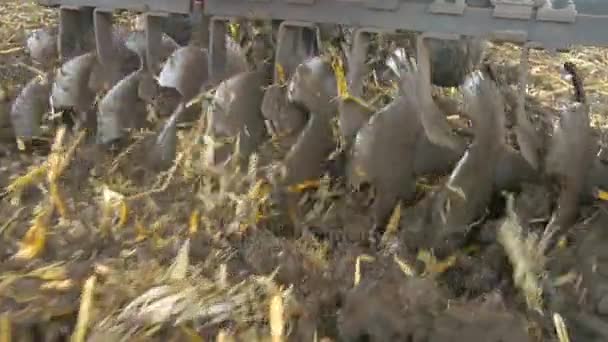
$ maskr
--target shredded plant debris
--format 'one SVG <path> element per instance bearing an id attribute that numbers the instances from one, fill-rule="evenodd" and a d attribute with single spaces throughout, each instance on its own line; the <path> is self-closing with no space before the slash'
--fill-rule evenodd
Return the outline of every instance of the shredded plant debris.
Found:
<path id="1" fill-rule="evenodd" d="M 45 117 L 45 139 L 24 142 L 13 136 L 6 140 L 0 127 L 0 165 L 0 342 L 39 340 L 52 341 L 360 341 L 369 336 L 369 341 L 447 341 L 459 335 L 463 340 L 506 341 L 577 341 L 576 337 L 608 330 L 608 294 L 588 279 L 605 274 L 605 254 L 584 236 L 603 227 L 604 203 L 584 207 L 577 223 L 557 241 L 555 250 L 546 253 L 538 246 L 550 214 L 541 210 L 550 196 L 526 184 L 506 199 L 493 199 L 482 218 L 466 227 L 467 238 L 457 250 L 444 254 L 434 246 L 411 250 L 405 247 L 404 222 L 448 222 L 444 214 L 456 203 L 471 201 L 471 196 L 442 174 L 415 179 L 415 201 L 396 201 L 382 227 L 375 225 L 371 203 L 374 193 L 363 186 L 352 192 L 344 179 L 333 176 L 331 166 L 341 167 L 343 149 L 333 153 L 319 176 L 283 186 L 286 169 L 274 159 L 298 148 L 280 146 L 287 138 L 278 135 L 249 152 L 250 133 L 248 125 L 234 137 L 213 136 L 210 132 L 219 119 L 212 116 L 214 100 L 220 91 L 215 87 L 181 103 L 194 114 L 185 125 L 178 119 L 175 157 L 168 167 L 160 171 L 145 167 L 146 150 L 158 135 L 145 130 L 133 131 L 122 151 L 98 150 L 88 142 L 87 129 L 74 130 L 65 123 L 54 128 Z M 593 128 L 603 137 L 608 127 L 608 49 L 577 47 L 567 53 L 531 50 L 527 112 L 533 122 L 558 120 L 558 111 L 570 104 L 571 83 L 559 75 L 565 60 L 576 64 L 584 80 Z M 22 0 L 5 0 L 0 7 L 0 106 L 15 97 L 32 76 L 47 75 L 31 61 L 23 45 L 29 31 L 57 24 L 59 11 Z M 365 95 L 360 98 L 349 93 L 347 61 L 331 48 L 326 57 L 337 87 L 335 101 L 349 101 L 374 114 L 396 96 L 398 85 L 381 83 L 374 71 L 365 79 Z M 497 68 L 505 88 L 514 87 L 520 48 L 506 44 L 491 45 L 487 57 Z M 292 92 L 288 65 L 275 64 L 278 84 Z M 464 94 L 458 89 L 433 89 L 433 93 L 460 105 Z M 231 22 L 228 30 L 235 41 L 248 34 L 245 25 Z M 114 21 L 135 28 L 134 14 L 121 12 Z M 459 113 L 451 113 L 464 132 L 470 121 Z M 233 151 L 223 163 L 212 163 L 225 149 Z M 588 256 L 580 241 L 588 243 L 599 256 Z M 606 201 L 606 189 L 593 189 L 598 200 Z M 335 121 L 331 123 L 332 140 L 340 140 Z M 382 233 L 374 246 L 372 227 Z M 425 207 L 424 196 L 440 198 Z M 428 206 L 438 210 L 437 214 L 421 214 Z M 420 204 L 420 212 L 408 210 Z"/>

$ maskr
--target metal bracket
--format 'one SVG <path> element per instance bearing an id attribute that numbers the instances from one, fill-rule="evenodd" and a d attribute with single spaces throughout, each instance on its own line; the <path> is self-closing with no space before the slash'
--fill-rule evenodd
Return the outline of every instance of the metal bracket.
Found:
<path id="1" fill-rule="evenodd" d="M 497 42 L 507 42 L 519 44 L 525 44 L 528 39 L 528 35 L 526 31 L 492 31 L 488 36 L 490 40 Z"/>
<path id="2" fill-rule="evenodd" d="M 526 1 L 504 0 L 491 0 L 494 6 L 468 6 L 463 9 L 453 10 L 456 6 L 448 0 L 434 2 L 427 0 L 400 0 L 398 8 L 391 11 L 369 9 L 364 0 L 320 0 L 311 5 L 304 6 L 292 4 L 277 0 L 263 2 L 247 0 L 205 0 L 205 12 L 210 15 L 256 19 L 289 20 L 345 25 L 352 27 L 369 27 L 420 32 L 437 32 L 454 33 L 474 37 L 482 37 L 493 31 L 527 31 L 530 39 L 544 44 L 608 46 L 608 16 L 603 13 L 596 15 L 578 13 L 575 23 L 559 23 L 551 21 L 536 20 L 536 13 L 541 5 L 541 0 Z M 604 3 L 604 0 L 581 0 L 589 7 L 595 6 L 586 3 Z M 580 2 L 577 7 L 582 7 Z M 457 15 L 445 15 L 455 13 Z"/>
<path id="3" fill-rule="evenodd" d="M 465 0 L 455 0 L 454 3 L 449 3 L 444 0 L 435 0 L 429 7 L 429 12 L 436 14 L 460 15 L 462 15 L 467 7 Z"/>
<path id="4" fill-rule="evenodd" d="M 365 3 L 366 7 L 370 9 L 377 10 L 393 11 L 399 8 L 400 2 L 400 0 L 366 0 Z"/>
<path id="5" fill-rule="evenodd" d="M 315 3 L 315 0 L 285 0 L 285 2 L 289 3 L 298 4 L 307 5 L 311 5 Z"/>
<path id="6" fill-rule="evenodd" d="M 555 22 L 570 23 L 574 23 L 578 14 L 575 4 L 570 0 L 568 5 L 561 9 L 554 9 L 549 2 L 542 7 L 538 9 L 537 14 L 537 20 L 544 21 Z"/>
<path id="7" fill-rule="evenodd" d="M 533 0 L 495 0 L 494 3 L 495 8 L 494 9 L 493 16 L 497 18 L 520 19 L 524 20 L 528 20 L 532 19 L 532 15 L 535 5 Z"/>

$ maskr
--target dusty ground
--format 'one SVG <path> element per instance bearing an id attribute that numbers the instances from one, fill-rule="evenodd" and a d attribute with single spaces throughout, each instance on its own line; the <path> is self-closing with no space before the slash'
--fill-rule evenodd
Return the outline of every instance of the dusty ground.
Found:
<path id="1" fill-rule="evenodd" d="M 0 165 L 0 188 L 9 190 L 0 205 L 0 341 L 59 341 L 68 339 L 106 341 L 123 339 L 188 341 L 221 340 L 268 340 L 282 329 L 295 341 L 330 340 L 363 341 L 447 341 L 457 336 L 462 340 L 496 341 L 555 340 L 553 320 L 526 308 L 526 294 L 515 279 L 504 248 L 497 243 L 464 252 L 450 263 L 441 263 L 423 255 L 417 260 L 394 254 L 374 254 L 364 244 L 370 217 L 350 197 L 337 194 L 342 190 L 323 183 L 309 193 L 309 207 L 298 220 L 315 233 L 298 239 L 291 238 L 291 221 L 275 213 L 274 200 L 253 164 L 246 177 L 213 174 L 202 166 L 203 147 L 197 126 L 182 131 L 178 164 L 165 175 L 136 170 L 137 151 L 129 157 L 101 155 L 69 136 L 56 152 L 19 153 L 13 141 L 5 139 Z M 587 48 L 556 56 L 534 51 L 531 66 L 531 94 L 549 109 L 568 99 L 569 83 L 559 78 L 560 61 L 566 58 L 576 61 L 584 74 L 596 126 L 604 129 L 608 124 L 603 115 L 608 107 L 608 50 Z M 26 31 L 55 22 L 57 13 L 35 7 L 21 0 L 8 0 L 0 8 L 0 85 L 12 99 L 21 86 L 35 75 L 22 49 Z M 505 64 L 517 61 L 516 48 L 494 46 L 495 60 Z M 556 257 L 552 272 L 565 275 L 570 269 Z M 576 247 L 565 247 L 567 252 L 576 253 Z"/>

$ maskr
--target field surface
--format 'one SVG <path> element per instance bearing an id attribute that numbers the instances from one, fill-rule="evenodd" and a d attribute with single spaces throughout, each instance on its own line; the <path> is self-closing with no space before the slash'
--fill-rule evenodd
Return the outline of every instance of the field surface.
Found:
<path id="1" fill-rule="evenodd" d="M 0 192 L 4 195 L 0 204 L 0 342 L 19 341 L 234 341 L 341 341 L 524 341 L 568 341 L 564 334 L 583 336 L 588 329 L 608 332 L 604 318 L 579 289 L 582 269 L 577 242 L 584 241 L 589 227 L 602 224 L 605 215 L 595 206 L 583 207 L 580 228 L 573 230 L 553 256 L 535 255 L 535 239 L 518 237 L 516 228 L 508 240 L 473 246 L 445 260 L 437 260 L 429 251 L 404 256 L 388 247 L 379 252 L 368 248 L 366 235 L 371 225 L 370 215 L 343 188 L 325 180 L 305 191 L 306 202 L 297 214 L 287 215 L 278 207 L 254 162 L 244 173 L 215 173 L 203 167 L 203 128 L 196 120 L 179 132 L 178 156 L 174 166 L 162 174 L 143 169 L 137 161 L 145 155 L 135 144 L 131 152 L 115 155 L 101 153 L 72 135 L 64 138 L 53 133 L 48 138 L 55 146 L 22 153 L 7 132 L 10 104 L 25 84 L 40 71 L 23 50 L 26 37 L 31 30 L 56 24 L 57 13 L 22 0 L 3 0 L 0 10 Z M 608 122 L 608 49 L 578 48 L 564 55 L 532 51 L 528 110 L 549 119 L 570 100 L 571 84 L 559 75 L 564 60 L 573 61 L 582 72 L 600 145 Z M 519 60 L 517 47 L 492 46 L 489 59 L 496 65 L 505 67 L 507 77 L 515 73 L 513 66 Z M 540 303 L 538 292 L 549 273 L 554 283 L 579 288 L 552 296 L 557 304 Z M 505 216 L 487 218 L 483 229 L 496 232 Z M 561 309 L 573 300 L 578 306 L 570 312 Z M 312 234 L 293 235 L 298 228 Z M 540 207 L 543 199 L 531 203 Z M 597 237 L 597 247 L 605 236 Z"/>

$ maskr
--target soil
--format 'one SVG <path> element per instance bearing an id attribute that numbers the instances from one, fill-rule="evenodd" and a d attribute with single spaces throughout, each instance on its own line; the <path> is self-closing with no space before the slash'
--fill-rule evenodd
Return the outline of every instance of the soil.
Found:
<path id="1" fill-rule="evenodd" d="M 598 341 L 608 339 L 608 272 L 604 264 L 607 215 L 603 203 L 583 208 L 578 224 L 549 256 L 521 261 L 533 264 L 524 273 L 501 243 L 499 231 L 505 220 L 505 199 L 497 195 L 488 214 L 465 247 L 448 260 L 436 260 L 432 255 L 408 251 L 398 235 L 386 237 L 380 249 L 370 247 L 368 234 L 373 224 L 367 189 L 347 193 L 342 182 L 331 179 L 301 191 L 297 211 L 292 213 L 281 200 L 287 195 L 272 188 L 264 168 L 251 163 L 248 170 L 218 173 L 203 166 L 205 148 L 195 122 L 179 132 L 178 152 L 184 153 L 177 166 L 162 174 L 141 166 L 147 154 L 136 145 L 151 133 L 135 134 L 128 154 L 103 150 L 89 144 L 78 144 L 76 135 L 68 133 L 63 147 L 77 146 L 58 182 L 59 196 L 52 195 L 54 184 L 42 170 L 41 180 L 31 176 L 21 193 L 3 192 L 0 204 L 0 341 L 64 341 L 85 330 L 88 340 L 205 341 L 226 333 L 238 341 L 269 341 L 270 325 L 282 324 L 288 341 L 451 341 L 558 341 L 553 314 L 564 319 L 571 341 Z M 22 50 L 8 51 L 22 45 L 26 29 L 54 21 L 53 11 L 32 14 L 32 8 L 12 0 L 0 13 L 10 23 L 21 17 L 37 18 L 17 29 L 0 26 L 0 36 L 6 43 L 6 52 L 0 52 L 0 86 L 8 88 L 10 100 L 35 74 L 17 63 L 33 64 Z M 17 178 L 50 161 L 48 143 L 21 151 L 10 137 L 0 137 L 0 189 L 7 189 Z M 546 189 L 527 184 L 513 206 L 523 224 L 521 250 L 528 252 L 550 215 Z M 532 81 L 538 101 L 529 101 L 530 110 L 541 114 L 555 108 L 565 92 L 554 78 L 557 61 L 544 53 L 534 53 L 532 64 Z M 570 55 L 585 61 L 581 67 L 591 84 L 600 84 L 608 69 L 598 62 L 608 51 L 590 48 L 573 50 Z M 595 128 L 603 129 L 606 121 L 602 113 L 608 104 L 608 94 L 598 85 L 590 90 Z M 521 285 L 522 278 L 535 282 L 543 293 L 539 310 L 531 306 Z M 494 47 L 494 59 L 499 66 L 516 61 L 514 47 Z M 65 209 L 55 210 L 49 218 L 39 214 L 49 207 L 49 198 L 61 198 Z M 264 144 L 260 156 L 278 154 L 272 144 Z M 268 312 L 277 310 L 276 298 L 281 298 L 280 320 Z M 110 205 L 103 197 L 119 197 Z M 4 101 L 0 110 L 3 114 L 10 101 Z M 442 178 L 433 181 L 431 186 L 438 186 Z M 91 295 L 87 290 L 94 282 Z"/>

